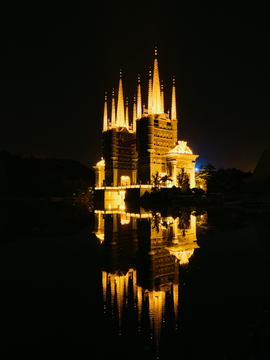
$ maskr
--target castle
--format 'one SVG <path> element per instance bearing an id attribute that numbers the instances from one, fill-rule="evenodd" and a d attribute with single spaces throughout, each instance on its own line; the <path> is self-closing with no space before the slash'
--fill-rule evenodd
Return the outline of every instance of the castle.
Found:
<path id="1" fill-rule="evenodd" d="M 151 188 L 153 184 L 153 179 L 157 174 L 163 185 L 168 187 L 177 186 L 177 175 L 184 170 L 189 179 L 190 188 L 195 187 L 195 162 L 198 155 L 194 155 L 185 141 L 178 141 L 178 125 L 176 109 L 176 99 L 175 82 L 173 78 L 172 91 L 171 110 L 170 115 L 164 112 L 164 99 L 163 86 L 160 82 L 156 49 L 153 72 L 149 71 L 148 98 L 148 110 L 142 104 L 140 76 L 138 75 L 137 98 L 134 97 L 133 112 L 133 120 L 129 121 L 128 104 L 124 100 L 122 77 L 121 70 L 120 75 L 117 102 L 112 92 L 111 113 L 109 120 L 107 94 L 105 98 L 103 126 L 103 158 L 94 166 L 96 179 L 95 190 L 109 189 L 113 191 L 137 187 L 144 187 Z"/>

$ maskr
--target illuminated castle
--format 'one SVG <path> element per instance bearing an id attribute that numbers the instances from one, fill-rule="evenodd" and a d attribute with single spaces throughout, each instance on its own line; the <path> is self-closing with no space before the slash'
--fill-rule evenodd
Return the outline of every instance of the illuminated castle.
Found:
<path id="1" fill-rule="evenodd" d="M 107 95 L 105 99 L 103 125 L 103 158 L 94 166 L 96 177 L 96 191 L 110 187 L 112 191 L 121 188 L 127 189 L 140 185 L 151 187 L 153 176 L 158 173 L 160 178 L 166 175 L 169 180 L 163 186 L 177 186 L 177 176 L 183 169 L 189 178 L 190 188 L 195 187 L 195 161 L 198 155 L 194 155 L 185 141 L 178 141 L 177 137 L 178 131 L 178 125 L 176 109 L 176 100 L 175 81 L 173 80 L 172 90 L 171 111 L 170 116 L 164 112 L 164 98 L 163 87 L 160 82 L 156 49 L 155 54 L 153 73 L 149 72 L 148 97 L 148 109 L 142 106 L 140 75 L 138 78 L 137 99 L 134 98 L 132 123 L 129 119 L 128 103 L 124 101 L 122 75 L 120 71 L 120 76 L 117 101 L 117 106 L 113 91 L 112 95 L 110 120 L 108 116 L 108 110 Z"/>

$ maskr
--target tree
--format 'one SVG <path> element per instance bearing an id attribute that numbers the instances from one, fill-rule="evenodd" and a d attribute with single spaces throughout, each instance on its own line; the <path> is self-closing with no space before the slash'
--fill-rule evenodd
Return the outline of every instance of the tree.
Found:
<path id="1" fill-rule="evenodd" d="M 177 175 L 177 183 L 180 188 L 182 192 L 188 192 L 189 190 L 189 177 L 187 173 L 186 173 L 184 168 L 182 168 L 180 172 Z"/>
<path id="2" fill-rule="evenodd" d="M 160 177 L 158 172 L 155 173 L 157 174 L 152 174 L 152 184 L 156 187 L 158 187 L 160 181 Z"/>
<path id="3" fill-rule="evenodd" d="M 167 181 L 171 181 L 172 183 L 172 179 L 169 178 L 168 175 L 160 176 L 158 172 L 155 173 L 157 174 L 152 174 L 152 180 L 151 182 L 154 186 L 154 192 L 159 188 L 161 184 L 166 185 Z"/>
<path id="4" fill-rule="evenodd" d="M 159 181 L 161 183 L 163 183 L 163 185 L 166 185 L 167 181 L 173 182 L 171 181 L 173 180 L 169 178 L 168 175 L 165 175 L 161 177 Z"/>
<path id="5" fill-rule="evenodd" d="M 210 182 L 212 179 L 215 169 L 215 167 L 210 163 L 204 167 L 205 166 L 201 165 L 198 173 L 196 173 L 195 179 L 196 183 L 196 187 L 201 189 L 207 192 L 208 187 Z"/>
<path id="6" fill-rule="evenodd" d="M 160 177 L 158 172 L 157 170 L 156 174 L 152 174 L 152 181 L 151 181 L 154 186 L 153 191 L 156 192 L 159 187 L 160 183 Z"/>

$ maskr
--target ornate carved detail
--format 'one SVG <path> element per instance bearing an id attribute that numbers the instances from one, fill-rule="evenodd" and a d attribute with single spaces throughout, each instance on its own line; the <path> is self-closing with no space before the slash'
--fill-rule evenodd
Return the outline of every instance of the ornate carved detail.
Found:
<path id="1" fill-rule="evenodd" d="M 185 141 L 178 141 L 178 143 L 170 152 L 169 150 L 169 154 L 173 153 L 184 154 L 193 154 L 192 150 L 187 146 L 187 142 Z"/>

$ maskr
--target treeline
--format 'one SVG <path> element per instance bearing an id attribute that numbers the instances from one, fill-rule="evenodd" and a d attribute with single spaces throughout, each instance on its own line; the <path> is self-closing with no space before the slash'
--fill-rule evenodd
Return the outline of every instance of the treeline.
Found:
<path id="1" fill-rule="evenodd" d="M 94 183 L 94 171 L 86 166 L 77 161 L 52 158 L 43 159 L 34 157 L 22 158 L 20 156 L 11 154 L 5 151 L 0 151 L 0 195 L 7 197 L 41 197 L 45 198 L 58 197 L 66 198 L 75 197 L 87 197 L 91 194 Z"/>
<path id="2" fill-rule="evenodd" d="M 211 163 L 205 166 L 206 167 L 201 166 L 199 171 L 196 175 L 196 187 L 203 189 L 207 193 L 219 193 L 235 195 L 237 194 L 252 193 L 262 193 L 270 191 L 270 177 L 267 177 L 264 181 L 258 182 L 253 182 L 252 172 L 244 172 L 235 168 L 231 168 L 227 169 L 219 168 L 217 171 Z"/>
<path id="3" fill-rule="evenodd" d="M 219 168 L 217 171 L 211 163 L 205 166 L 201 166 L 195 177 L 196 179 L 196 187 L 202 189 L 208 193 L 220 193 L 241 192 L 246 191 L 247 187 L 244 180 L 252 176 L 252 172 L 244 172 L 235 168 L 231 168 L 227 169 Z"/>

